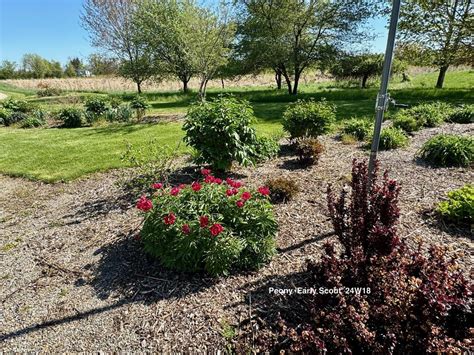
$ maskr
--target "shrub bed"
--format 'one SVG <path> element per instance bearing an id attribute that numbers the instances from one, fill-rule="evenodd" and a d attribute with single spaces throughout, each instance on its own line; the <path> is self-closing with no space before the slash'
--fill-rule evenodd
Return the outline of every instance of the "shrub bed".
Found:
<path id="1" fill-rule="evenodd" d="M 434 166 L 444 167 L 455 166 L 470 166 L 474 160 L 474 138 L 447 134 L 440 134 L 428 140 L 422 147 L 418 154 L 419 157 L 428 163 Z"/>
<path id="2" fill-rule="evenodd" d="M 459 224 L 471 225 L 474 224 L 474 186 L 468 184 L 461 188 L 452 191 L 448 193 L 448 199 L 439 204 L 437 210 L 444 219 Z"/>
<path id="3" fill-rule="evenodd" d="M 164 266 L 183 271 L 195 272 L 203 270 L 214 276 L 228 274 L 233 268 L 244 269 L 255 269 L 260 267 L 271 259 L 275 252 L 275 238 L 277 227 L 273 214 L 272 206 L 268 198 L 269 192 L 268 188 L 263 186 L 256 190 L 246 188 L 239 182 L 229 179 L 223 181 L 210 175 L 210 171 L 203 171 L 205 178 L 202 182 L 197 181 L 190 185 L 182 185 L 166 189 L 160 184 L 153 185 L 156 191 L 150 200 L 144 196 L 137 202 L 137 207 L 145 212 L 145 221 L 140 235 L 146 251 L 160 260 Z"/>
<path id="4" fill-rule="evenodd" d="M 328 191 L 328 206 L 334 229 L 342 250 L 329 242 L 325 244 L 321 261 L 308 264 L 307 272 L 302 278 L 306 287 L 313 287 L 317 292 L 299 297 L 289 298 L 274 329 L 278 333 L 260 332 L 260 338 L 256 343 L 261 345 L 262 350 L 298 352 L 311 354 L 328 353 L 382 353 L 399 354 L 439 352 L 464 353 L 470 348 L 472 313 L 471 284 L 465 277 L 456 257 L 449 256 L 443 247 L 433 246 L 425 254 L 421 244 L 412 248 L 398 237 L 396 227 L 399 218 L 398 197 L 400 189 L 398 184 L 385 173 L 382 181 L 369 183 L 367 165 L 363 162 L 354 162 L 352 173 L 351 198 L 347 203 L 348 192 L 345 188 L 337 198 L 330 187 Z"/>
<path id="5" fill-rule="evenodd" d="M 312 100 L 299 100 L 296 102 L 289 105 L 284 112 L 283 117 L 283 129 L 290 134 L 290 138 L 293 139 L 301 137 L 318 137 L 318 136 L 329 132 L 330 128 L 336 117 L 336 111 L 335 106 L 323 100 L 317 102 L 311 99 Z"/>

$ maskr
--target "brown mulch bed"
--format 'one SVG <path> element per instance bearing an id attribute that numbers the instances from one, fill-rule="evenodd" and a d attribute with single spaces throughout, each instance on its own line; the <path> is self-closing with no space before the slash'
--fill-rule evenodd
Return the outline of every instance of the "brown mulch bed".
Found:
<path id="1" fill-rule="evenodd" d="M 264 295 L 267 288 L 304 269 L 306 259 L 318 259 L 322 242 L 333 239 L 331 226 L 327 216 L 325 191 L 328 183 L 342 185 L 349 178 L 352 158 L 367 158 L 368 152 L 355 145 L 344 145 L 332 137 L 324 137 L 325 152 L 318 165 L 308 169 L 299 169 L 290 149 L 284 146 L 280 157 L 255 168 L 243 168 L 233 172 L 250 184 L 260 184 L 269 177 L 286 176 L 298 181 L 302 192 L 291 202 L 274 206 L 280 229 L 278 236 L 278 255 L 260 271 L 236 274 L 226 278 L 212 279 L 204 275 L 187 275 L 167 270 L 144 254 L 135 238 L 141 219 L 129 196 L 114 184 L 120 177 L 120 171 L 99 174 L 71 183 L 45 184 L 0 175 L 0 351 L 39 351 L 44 352 L 83 351 L 179 351 L 225 349 L 228 340 L 220 334 L 227 324 L 235 327 L 237 333 L 255 321 L 256 313 L 252 299 L 276 296 Z M 413 136 L 409 147 L 379 154 L 383 169 L 391 169 L 391 175 L 402 183 L 400 235 L 410 239 L 421 238 L 425 241 L 449 246 L 452 251 L 460 253 L 467 271 L 472 269 L 473 242 L 471 230 L 443 224 L 431 211 L 447 192 L 474 180 L 474 170 L 465 168 L 430 168 L 415 160 L 415 153 L 428 138 L 440 132 L 470 135 L 474 134 L 474 124 L 464 125 L 448 124 L 438 128 L 426 129 Z"/>

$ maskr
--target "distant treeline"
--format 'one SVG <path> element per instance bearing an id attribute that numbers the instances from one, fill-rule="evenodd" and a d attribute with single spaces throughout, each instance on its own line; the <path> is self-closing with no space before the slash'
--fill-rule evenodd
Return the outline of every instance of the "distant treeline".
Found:
<path id="1" fill-rule="evenodd" d="M 66 65 L 63 67 L 59 61 L 51 60 L 46 59 L 37 54 L 25 54 L 22 59 L 21 63 L 5 60 L 0 65 L 0 80 L 9 79 L 28 79 L 35 78 L 39 79 L 48 78 L 79 77 L 102 75 L 111 75 L 117 73 L 119 64 L 116 59 L 107 58 L 98 54 L 92 54 L 84 61 L 76 57 L 69 59 Z"/>

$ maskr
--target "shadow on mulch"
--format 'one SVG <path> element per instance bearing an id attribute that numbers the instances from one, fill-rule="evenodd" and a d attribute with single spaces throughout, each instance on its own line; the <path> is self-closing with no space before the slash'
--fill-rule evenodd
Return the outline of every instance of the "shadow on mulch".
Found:
<path id="1" fill-rule="evenodd" d="M 300 170 L 305 170 L 311 168 L 311 165 L 303 164 L 301 162 L 298 158 L 294 158 L 296 159 L 291 159 L 283 161 L 278 167 L 282 169 L 289 170 L 289 171 Z"/>
<path id="2" fill-rule="evenodd" d="M 289 144 L 281 144 L 280 147 L 278 154 L 278 157 L 285 157 L 294 156 L 295 154 L 295 149 L 293 144 L 291 144 L 287 143 Z"/>
<path id="3" fill-rule="evenodd" d="M 80 320 L 134 303 L 140 303 L 151 304 L 163 299 L 178 298 L 201 291 L 215 284 L 220 279 L 213 279 L 201 274 L 191 274 L 178 273 L 165 269 L 145 254 L 138 242 L 131 241 L 134 231 L 126 235 L 121 235 L 117 241 L 99 248 L 95 253 L 103 256 L 95 269 L 93 265 L 87 265 L 86 269 L 92 270 L 92 279 L 87 280 L 80 276 L 75 282 L 75 286 L 80 287 L 88 284 L 92 286 L 100 299 L 105 300 L 115 295 L 121 298 L 111 304 L 95 308 L 69 316 L 46 321 L 8 333 L 0 334 L 0 341 L 11 339 L 43 329 Z"/>
<path id="4" fill-rule="evenodd" d="M 452 223 L 447 222 L 442 219 L 436 212 L 430 209 L 428 209 L 421 212 L 421 216 L 425 224 L 433 228 L 435 228 L 450 235 L 454 237 L 461 238 L 467 238 L 474 241 L 474 231 L 470 225 L 459 225 Z"/>
<path id="5" fill-rule="evenodd" d="M 132 240 L 134 231 L 125 236 L 120 236 L 117 241 L 99 248 L 94 254 L 101 255 L 101 259 L 93 272 L 93 277 L 89 282 L 79 278 L 76 282 L 76 286 L 87 284 L 92 285 L 100 299 L 107 299 L 112 296 L 119 295 L 128 299 L 132 302 L 144 302 L 148 304 L 161 300 L 171 298 L 179 298 L 189 294 L 196 293 L 215 284 L 220 279 L 210 278 L 203 274 L 186 274 L 167 269 L 160 265 L 158 261 L 145 253 L 139 241 Z"/>

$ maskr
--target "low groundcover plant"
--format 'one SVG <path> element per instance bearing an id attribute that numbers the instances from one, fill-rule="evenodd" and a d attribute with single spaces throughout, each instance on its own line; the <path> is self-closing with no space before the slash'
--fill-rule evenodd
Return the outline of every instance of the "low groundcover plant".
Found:
<path id="1" fill-rule="evenodd" d="M 224 181 L 211 175 L 209 170 L 203 169 L 204 180 L 167 188 L 160 183 L 152 184 L 155 191 L 151 198 L 142 195 L 136 206 L 145 214 L 145 220 L 140 236 L 146 251 L 157 258 L 167 267 L 183 271 L 205 271 L 214 276 L 228 274 L 232 268 L 247 269 L 256 269 L 271 259 L 275 252 L 275 238 L 277 227 L 269 198 L 270 190 L 263 185 L 256 190 L 247 188 L 240 182 L 228 178 Z"/>

